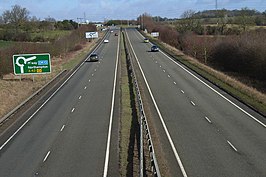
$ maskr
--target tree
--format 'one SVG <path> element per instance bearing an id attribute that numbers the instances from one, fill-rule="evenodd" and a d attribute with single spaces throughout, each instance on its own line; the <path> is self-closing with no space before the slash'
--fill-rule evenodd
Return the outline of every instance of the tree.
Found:
<path id="1" fill-rule="evenodd" d="M 201 23 L 199 19 L 197 19 L 194 17 L 195 13 L 195 11 L 191 10 L 187 10 L 181 15 L 182 19 L 179 22 L 177 26 L 177 30 L 182 33 L 184 33 L 189 31 L 193 32 L 192 31 L 198 34 L 202 34 L 203 32 L 203 28 Z"/>
<path id="2" fill-rule="evenodd" d="M 10 24 L 15 26 L 16 32 L 17 32 L 20 27 L 26 22 L 29 20 L 29 11 L 25 8 L 20 7 L 22 6 L 16 5 L 14 6 L 13 6 L 11 10 L 8 10 L 4 11 L 2 16 L 5 23 L 10 23 Z"/>

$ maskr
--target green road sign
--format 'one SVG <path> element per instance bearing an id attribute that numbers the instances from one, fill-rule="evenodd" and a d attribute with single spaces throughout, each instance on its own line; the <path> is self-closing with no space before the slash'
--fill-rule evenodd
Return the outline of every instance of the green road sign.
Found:
<path id="1" fill-rule="evenodd" d="M 14 73 L 15 75 L 32 74 L 41 74 L 50 73 L 51 71 L 51 65 L 50 58 L 50 54 L 46 53 L 42 54 L 27 54 L 13 55 L 13 61 Z"/>

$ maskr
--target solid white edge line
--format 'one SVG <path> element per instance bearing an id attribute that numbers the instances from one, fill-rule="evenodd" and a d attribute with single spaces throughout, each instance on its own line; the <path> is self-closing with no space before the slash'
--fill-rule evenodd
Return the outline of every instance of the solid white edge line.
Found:
<path id="1" fill-rule="evenodd" d="M 49 98 L 34 112 L 20 127 L 5 141 L 0 148 L 0 151 L 4 148 L 9 141 L 23 128 L 34 116 L 45 106 L 47 102 L 51 100 L 51 99 L 70 79 L 80 68 L 84 63 L 84 62 L 67 78 L 62 84 L 61 84 Z"/>
<path id="2" fill-rule="evenodd" d="M 126 32 L 127 38 L 128 36 L 130 47 L 131 45 L 132 50 L 137 62 L 141 72 L 144 80 L 146 84 L 156 109 L 159 116 L 162 124 L 165 131 L 170 144 L 175 156 L 180 168 L 182 173 L 184 177 L 187 177 L 187 173 L 186 172 L 182 162 L 175 147 L 172 139 L 169 132 L 163 119 L 161 114 L 154 97 L 153 96 L 152 92 L 150 88 L 144 73 L 141 67 L 137 57 L 130 40 L 127 33 Z"/>
<path id="3" fill-rule="evenodd" d="M 48 152 L 43 160 L 43 162 L 45 162 L 49 156 L 51 152 L 49 150 Z"/>
<path id="4" fill-rule="evenodd" d="M 163 52 L 161 50 L 159 51 L 174 63 L 177 65 L 192 76 L 203 84 L 217 94 L 230 103 L 244 113 L 248 116 L 250 117 L 258 123 L 262 125 L 265 129 L 266 127 L 266 125 L 262 122 L 250 114 L 239 106 L 237 105 L 233 102 L 220 93 L 216 90 L 200 79 L 196 76 L 181 65 L 175 61 Z"/>
<path id="5" fill-rule="evenodd" d="M 238 152 L 237 148 L 229 141 L 227 139 L 227 142 L 231 147 L 234 151 Z"/>
<path id="6" fill-rule="evenodd" d="M 110 153 L 110 149 L 111 133 L 113 117 L 114 108 L 115 94 L 116 87 L 117 75 L 118 63 L 120 42 L 120 34 L 118 38 L 117 54 L 115 70 L 114 82 L 113 86 L 112 101 L 111 106 L 110 119 L 108 133 L 107 143 L 106 150 L 105 161 L 104 168 L 104 172 L 103 177 L 107 177 L 108 169 L 109 159 Z"/>
<path id="7" fill-rule="evenodd" d="M 82 66 L 85 62 L 85 59 L 73 72 L 57 89 L 55 91 L 37 110 L 25 121 L 14 133 L 2 144 L 0 148 L 0 151 L 7 145 L 9 141 L 13 139 L 16 134 L 33 118 L 46 104 L 49 100 L 50 101 L 53 96 L 67 83 L 70 79 Z M 99 47 L 100 46 L 96 46 L 95 50 L 93 52 Z"/>

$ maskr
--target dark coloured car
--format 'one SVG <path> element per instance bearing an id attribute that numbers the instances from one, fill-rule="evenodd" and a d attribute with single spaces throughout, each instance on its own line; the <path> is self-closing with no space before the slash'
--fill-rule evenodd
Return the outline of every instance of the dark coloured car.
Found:
<path id="1" fill-rule="evenodd" d="M 154 44 L 151 48 L 151 52 L 158 52 L 159 50 L 159 48 L 155 45 Z"/>
<path id="2" fill-rule="evenodd" d="M 86 61 L 91 62 L 100 60 L 98 58 L 98 55 L 95 53 L 92 53 L 88 58 Z"/>

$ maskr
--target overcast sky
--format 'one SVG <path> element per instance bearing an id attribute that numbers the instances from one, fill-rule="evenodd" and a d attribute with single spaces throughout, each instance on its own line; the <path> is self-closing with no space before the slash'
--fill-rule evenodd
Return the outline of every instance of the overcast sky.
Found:
<path id="1" fill-rule="evenodd" d="M 6 10 L 10 10 L 15 5 L 19 5 L 26 8 L 30 12 L 30 16 L 35 16 L 38 18 L 43 19 L 49 17 L 55 18 L 56 20 L 71 19 L 77 21 L 77 18 L 85 18 L 90 21 L 104 21 L 104 19 L 136 19 L 141 14 L 145 12 L 153 16 L 158 16 L 172 18 L 179 18 L 184 11 L 189 10 L 199 11 L 206 10 L 214 10 L 215 8 L 216 0 L 0 0 L 0 16 Z M 250 9 L 255 9 L 262 12 L 266 11 L 266 0 L 217 0 L 218 10 L 223 8 L 232 10 L 235 9 L 240 9 L 247 6 Z"/>

